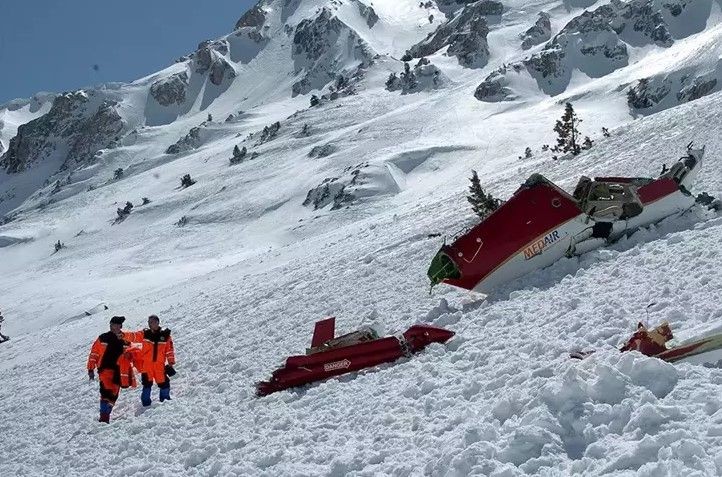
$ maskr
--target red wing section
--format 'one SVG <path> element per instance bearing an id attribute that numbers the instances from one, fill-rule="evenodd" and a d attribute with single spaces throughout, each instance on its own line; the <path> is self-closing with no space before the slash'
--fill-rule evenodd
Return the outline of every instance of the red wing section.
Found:
<path id="1" fill-rule="evenodd" d="M 313 348 L 319 347 L 328 341 L 333 339 L 335 334 L 335 317 L 332 317 L 316 322 L 313 336 L 311 346 Z"/>
<path id="2" fill-rule="evenodd" d="M 263 396 L 274 392 L 339 375 L 393 361 L 401 357 L 421 350 L 431 343 L 436 342 L 443 343 L 452 337 L 454 333 L 444 329 L 426 325 L 415 325 L 405 332 L 402 338 L 392 336 L 307 355 L 291 356 L 287 358 L 284 366 L 274 371 L 270 380 L 257 384 L 257 395 Z"/>
<path id="3" fill-rule="evenodd" d="M 674 362 L 684 358 L 700 354 L 712 350 L 722 348 L 722 335 L 714 335 L 696 342 L 676 347 L 658 354 L 654 356 L 669 362 Z"/>
<path id="4" fill-rule="evenodd" d="M 556 228 L 582 213 L 574 199 L 542 176 L 535 174 L 502 206 L 480 223 L 450 245 L 442 247 L 432 263 L 428 273 L 433 283 L 441 281 L 452 285 L 471 290 L 481 281 L 509 259 L 540 237 L 554 232 Z M 447 274 L 449 261 L 453 262 L 457 270 Z"/>

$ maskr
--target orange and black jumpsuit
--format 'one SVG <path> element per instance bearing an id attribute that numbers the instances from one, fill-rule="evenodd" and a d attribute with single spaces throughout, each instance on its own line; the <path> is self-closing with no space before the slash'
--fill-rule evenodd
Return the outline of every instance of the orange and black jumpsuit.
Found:
<path id="1" fill-rule="evenodd" d="M 144 406 L 149 406 L 151 402 L 151 388 L 154 382 L 158 385 L 160 402 L 170 399 L 170 380 L 166 372 L 166 365 L 175 366 L 174 344 L 170 334 L 170 330 L 166 328 L 155 332 L 147 328 L 133 333 L 133 341 L 142 341 L 142 348 L 140 352 L 140 362 L 141 380 L 143 387 L 141 395 L 141 401 Z"/>
<path id="2" fill-rule="evenodd" d="M 98 368 L 98 374 L 100 393 L 100 421 L 108 422 L 111 411 L 119 395 L 120 388 L 136 387 L 136 382 L 133 370 L 134 354 L 132 333 L 123 332 L 121 339 L 112 332 L 107 332 L 100 335 L 93 344 L 88 358 L 87 367 L 89 371 Z"/>

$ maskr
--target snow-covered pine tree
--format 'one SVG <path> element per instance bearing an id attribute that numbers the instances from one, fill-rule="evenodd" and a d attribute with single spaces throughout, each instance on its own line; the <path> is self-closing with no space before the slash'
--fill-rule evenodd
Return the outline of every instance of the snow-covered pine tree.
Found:
<path id="1" fill-rule="evenodd" d="M 467 197 L 468 202 L 470 203 L 475 214 L 482 219 L 486 217 L 501 205 L 501 201 L 488 194 L 482 189 L 478 175 L 476 171 L 472 169 L 472 176 L 470 179 L 469 194 Z"/>
<path id="2" fill-rule="evenodd" d="M 564 113 L 560 120 L 557 120 L 554 130 L 558 134 L 557 145 L 554 149 L 555 153 L 559 151 L 566 153 L 570 152 L 574 155 L 578 155 L 581 151 L 581 147 L 578 140 L 580 133 L 578 127 L 582 120 L 578 118 L 571 103 L 566 103 Z"/>

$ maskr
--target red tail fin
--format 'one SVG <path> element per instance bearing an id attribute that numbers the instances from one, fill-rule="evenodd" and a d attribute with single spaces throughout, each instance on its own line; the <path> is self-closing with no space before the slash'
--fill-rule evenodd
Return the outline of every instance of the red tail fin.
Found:
<path id="1" fill-rule="evenodd" d="M 312 348 L 320 346 L 327 341 L 333 339 L 335 334 L 335 317 L 332 317 L 316 322 L 313 336 L 311 346 Z"/>

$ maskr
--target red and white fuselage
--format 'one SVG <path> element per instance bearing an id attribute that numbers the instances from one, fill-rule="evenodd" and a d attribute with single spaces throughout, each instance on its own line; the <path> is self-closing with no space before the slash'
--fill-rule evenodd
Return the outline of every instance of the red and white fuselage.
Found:
<path id="1" fill-rule="evenodd" d="M 540 175 L 535 173 L 519 188 L 509 200 L 480 223 L 448 245 L 443 246 L 432 263 L 429 273 L 433 285 L 440 282 L 487 294 L 500 285 L 552 264 L 563 257 L 578 255 L 602 246 L 630 232 L 687 210 L 695 203 L 695 199 L 688 191 L 699 169 L 704 151 L 703 149 L 688 149 L 688 155 L 681 159 L 657 179 L 607 177 L 591 179 L 583 177 L 572 196 Z"/>

